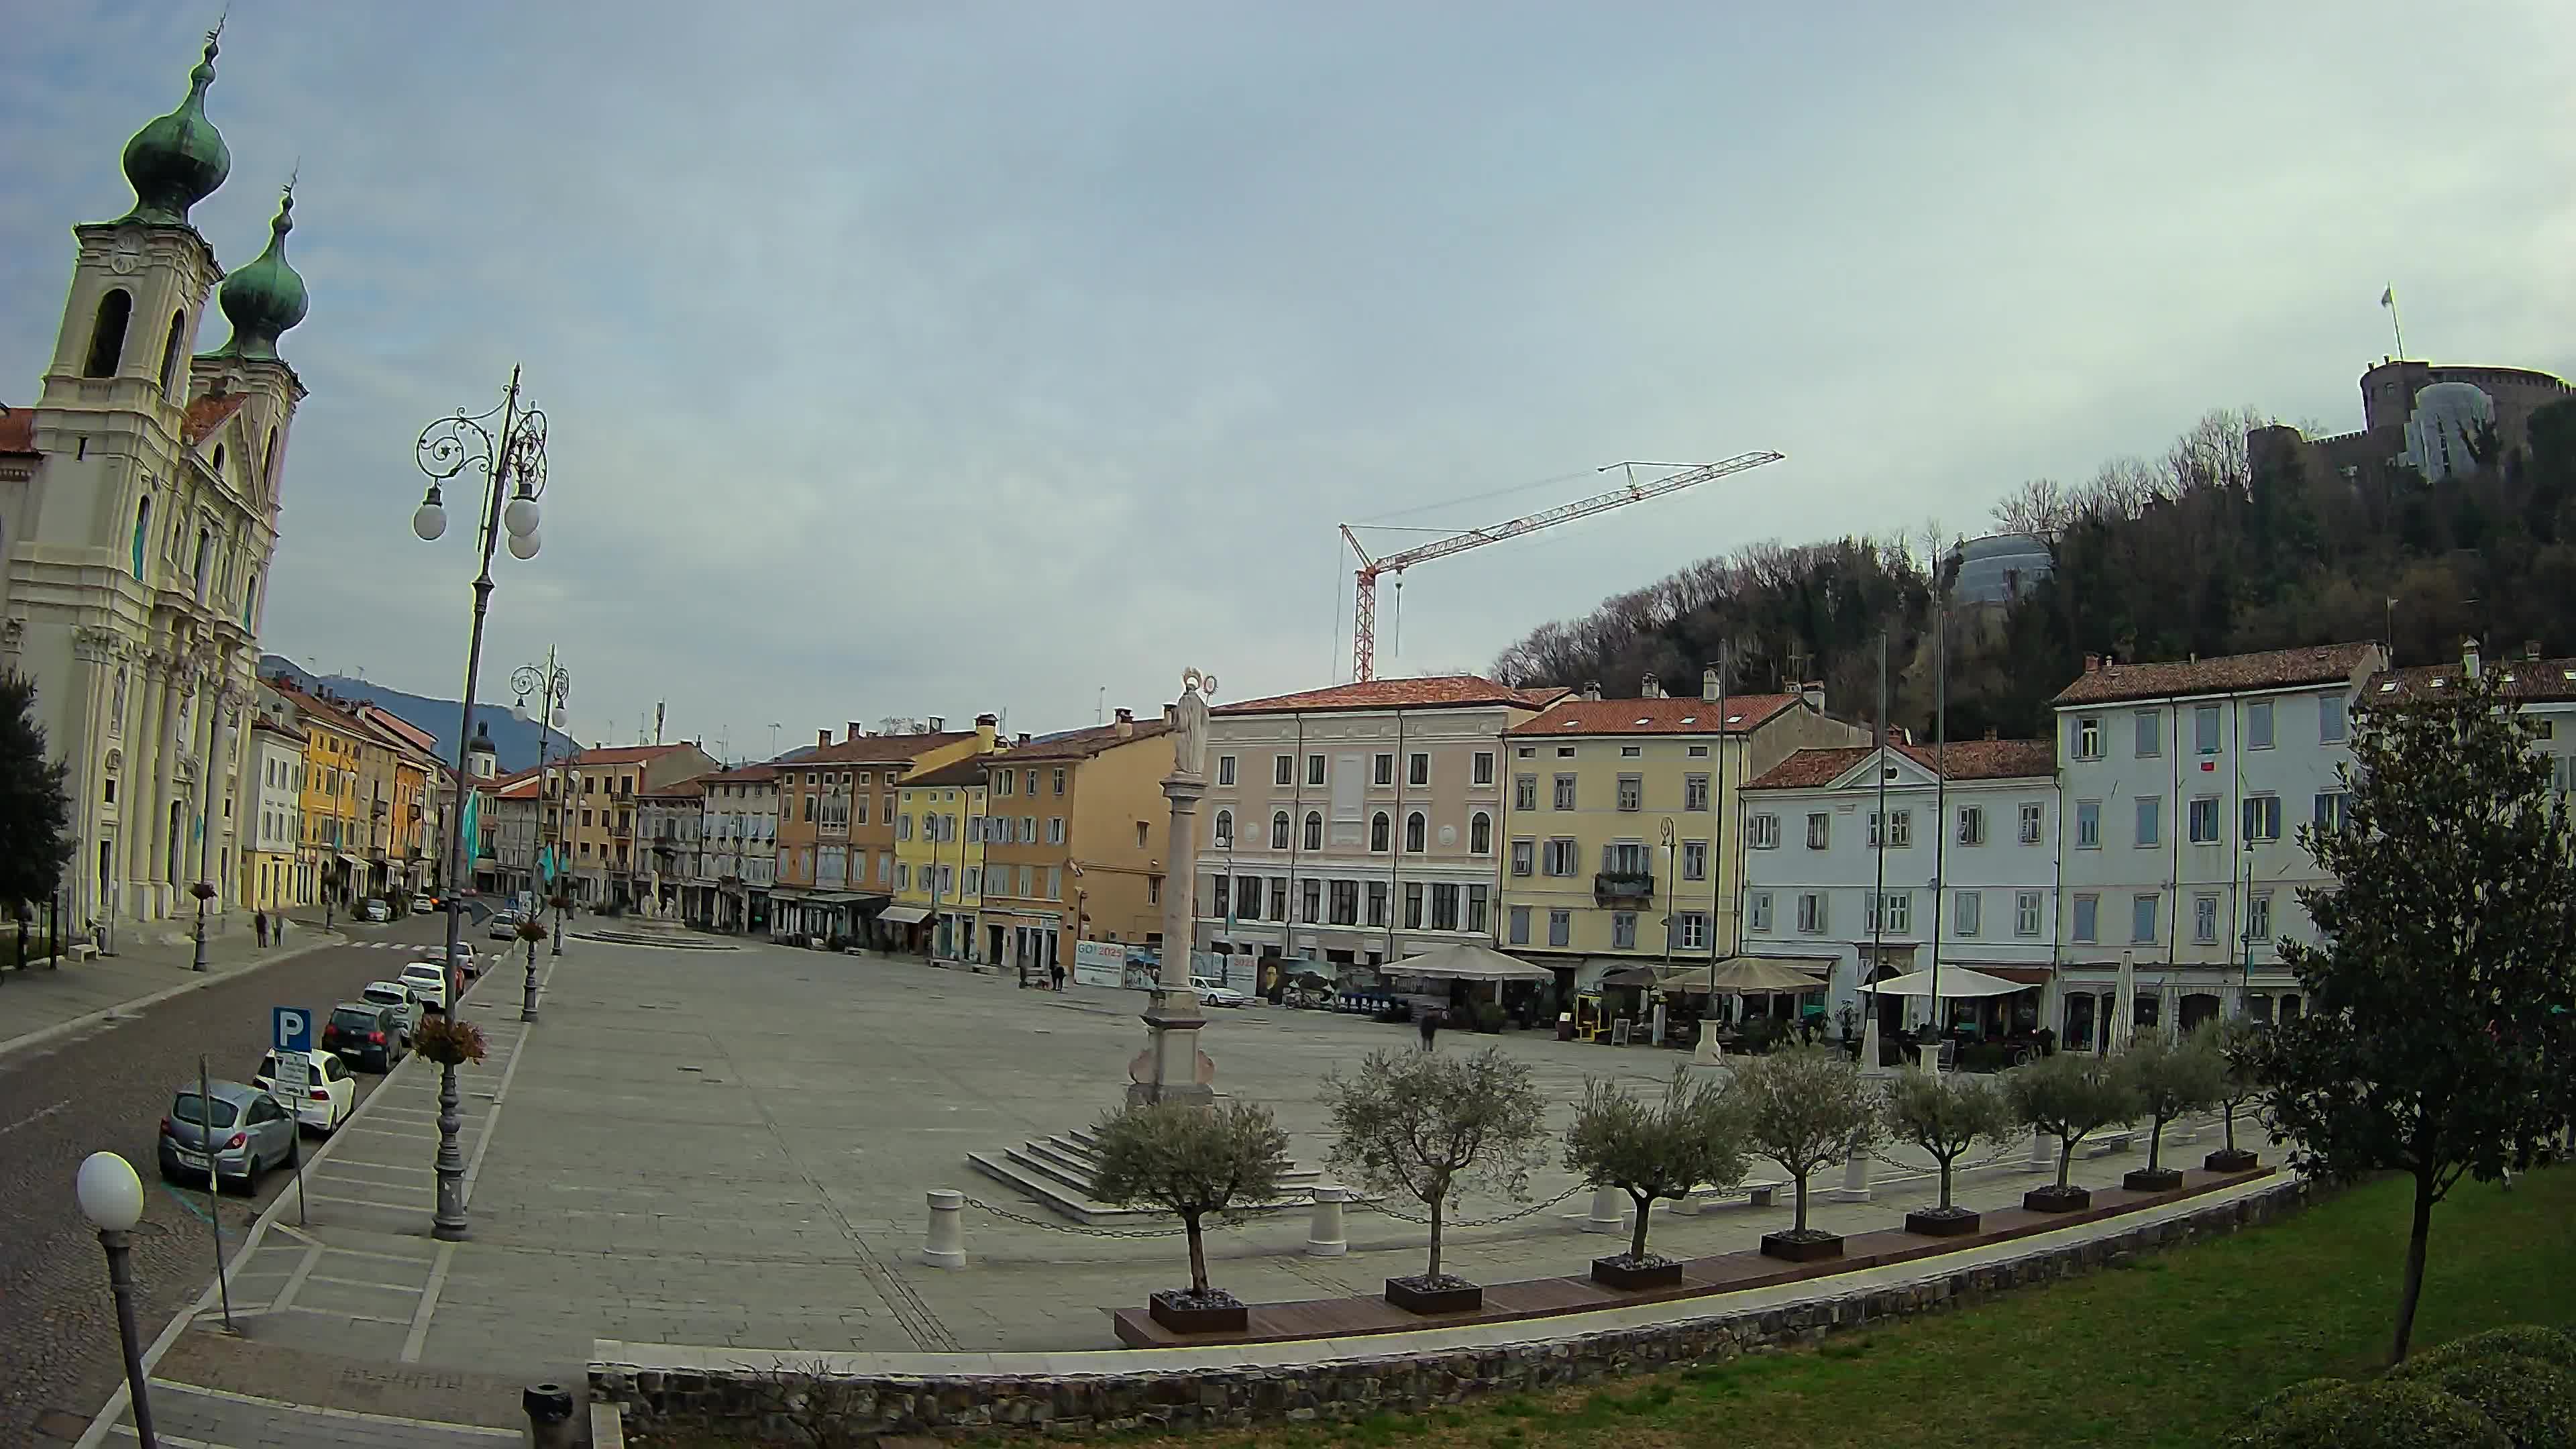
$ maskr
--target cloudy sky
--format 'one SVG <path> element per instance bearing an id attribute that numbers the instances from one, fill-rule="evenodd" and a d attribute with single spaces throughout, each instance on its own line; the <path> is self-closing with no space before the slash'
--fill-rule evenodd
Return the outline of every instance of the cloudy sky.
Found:
<path id="1" fill-rule="evenodd" d="M 1321 684 L 1349 670 L 1347 519 L 1469 527 L 1587 493 L 1599 464 L 1779 449 L 1790 459 L 1755 474 L 1424 568 L 1407 587 L 1395 673 L 1479 666 L 1530 627 L 1744 542 L 1981 523 L 1993 499 L 2025 476 L 2083 477 L 2110 455 L 2156 450 L 2207 408 L 2243 404 L 2339 430 L 2359 424 L 2355 377 L 2392 346 L 2378 294 L 2394 282 L 2416 356 L 2575 370 L 2576 5 L 2411 3 L 1342 5 L 904 3 L 296 5 L 234 0 L 210 110 L 231 144 L 232 179 L 195 217 L 227 264 L 256 255 L 279 182 L 301 164 L 293 253 L 313 309 L 283 347 L 312 391 L 295 431 L 265 645 L 322 668 L 451 696 L 461 682 L 470 547 L 412 541 L 414 435 L 441 411 L 490 405 L 514 362 L 553 421 L 543 557 L 500 564 L 486 679 L 561 643 L 575 676 L 575 733 L 623 742 L 660 698 L 672 731 L 754 754 L 852 719 L 1006 710 L 1013 730 L 1089 723 L 1100 701 L 1152 709 L 1194 663 L 1234 698 Z M 59 321 L 74 224 L 123 212 L 122 141 L 177 100 L 214 5 L 16 6 L 0 114 L 0 401 L 32 400 Z"/>

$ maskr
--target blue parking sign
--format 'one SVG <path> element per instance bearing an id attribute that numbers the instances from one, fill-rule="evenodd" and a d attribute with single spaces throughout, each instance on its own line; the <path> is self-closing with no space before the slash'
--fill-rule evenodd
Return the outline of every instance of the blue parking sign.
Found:
<path id="1" fill-rule="evenodd" d="M 273 1025 L 272 1042 L 274 1050 L 291 1053 L 302 1053 L 311 1051 L 313 1034 L 310 1014 L 308 1009 L 284 1006 L 273 1008 Z"/>

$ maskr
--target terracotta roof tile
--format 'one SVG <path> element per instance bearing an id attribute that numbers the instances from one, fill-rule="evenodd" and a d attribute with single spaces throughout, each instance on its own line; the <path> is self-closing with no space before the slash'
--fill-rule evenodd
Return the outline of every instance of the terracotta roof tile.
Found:
<path id="1" fill-rule="evenodd" d="M 976 737 L 973 731 L 949 731 L 935 733 L 866 735 L 829 745 L 816 745 L 787 763 L 800 767 L 847 763 L 883 763 L 907 761 L 929 751 Z"/>
<path id="2" fill-rule="evenodd" d="M 1106 725 L 1067 732 L 1005 750 L 991 758 L 1007 763 L 1015 762 L 1089 758 L 1113 747 L 1162 736 L 1168 732 L 1170 726 L 1160 719 L 1135 722 L 1129 735 L 1118 735 L 1116 725 Z"/>
<path id="3" fill-rule="evenodd" d="M 34 411 L 24 408 L 12 408 L 0 413 L 0 453 L 30 455 L 37 453 L 33 440 Z"/>
<path id="4" fill-rule="evenodd" d="M 2383 658 L 2376 644 L 2364 642 L 2287 649 L 2186 661 L 2108 664 L 2087 671 L 2059 692 L 2052 703 L 2062 706 L 2324 684 L 2349 679 L 2367 663 Z"/>
<path id="5" fill-rule="evenodd" d="M 189 403 L 183 417 L 181 433 L 183 443 L 191 449 L 242 410 L 252 395 L 245 393 L 200 396 Z"/>
<path id="6" fill-rule="evenodd" d="M 924 773 L 904 778 L 899 782 L 904 788 L 919 787 L 939 788 L 983 785 L 986 779 L 986 762 L 990 756 L 971 756 Z"/>
<path id="7" fill-rule="evenodd" d="M 1220 715 L 1502 705 L 1537 709 L 1563 693 L 1556 688 L 1521 690 L 1478 675 L 1453 675 L 1369 680 L 1291 694 L 1234 702 L 1216 707 L 1212 712 Z"/>
<path id="8" fill-rule="evenodd" d="M 1943 772 L 1949 780 L 2047 778 L 2056 773 L 2053 741 L 1977 740 L 1954 742 L 1938 753 L 1932 746 L 1893 742 L 1891 748 L 1927 769 Z M 1827 784 L 1875 753 L 1875 746 L 1800 749 L 1748 784 L 1745 789 L 1813 788 Z"/>
<path id="9" fill-rule="evenodd" d="M 1695 697 L 1586 700 L 1567 697 L 1547 706 L 1541 714 L 1508 730 L 1514 736 L 1643 735 L 1742 733 L 1758 727 L 1799 703 L 1799 695 L 1732 695 L 1722 705 Z"/>
<path id="10" fill-rule="evenodd" d="M 625 747 L 596 747 L 577 751 L 571 758 L 571 763 L 586 765 L 606 765 L 647 763 L 668 754 L 689 747 L 684 743 Z"/>
<path id="11" fill-rule="evenodd" d="M 2529 659 L 2485 659 L 2481 673 L 2505 677 L 2502 692 L 2507 699 L 2530 702 L 2556 702 L 2576 700 L 2576 658 Z M 2382 671 L 2365 686 L 2361 699 L 2363 706 L 2437 696 L 2440 690 L 2455 687 L 2463 672 L 2460 665 L 2422 666 Z"/>
<path id="12" fill-rule="evenodd" d="M 700 777 L 708 784 L 726 783 L 763 783 L 773 780 L 779 772 L 778 766 L 771 763 L 758 763 Z"/>

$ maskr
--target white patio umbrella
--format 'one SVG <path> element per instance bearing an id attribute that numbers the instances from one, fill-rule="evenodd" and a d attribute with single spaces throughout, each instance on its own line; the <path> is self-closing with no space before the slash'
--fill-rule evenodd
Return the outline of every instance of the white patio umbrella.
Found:
<path id="1" fill-rule="evenodd" d="M 2111 1027 L 2106 1037 L 2110 1050 L 2116 1053 L 2125 1051 L 2131 1043 L 2134 1030 L 2136 979 L 2133 955 L 2123 951 L 2115 980 L 2115 996 Z"/>

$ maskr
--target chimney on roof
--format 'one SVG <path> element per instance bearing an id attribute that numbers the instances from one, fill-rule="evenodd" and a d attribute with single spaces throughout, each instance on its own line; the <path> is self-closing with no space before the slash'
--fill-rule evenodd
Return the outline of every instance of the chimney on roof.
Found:
<path id="1" fill-rule="evenodd" d="M 846 739 L 853 740 L 861 738 L 865 732 L 860 722 L 852 721 L 847 724 Z"/>
<path id="2" fill-rule="evenodd" d="M 1702 690 L 1702 700 L 1708 702 L 1715 702 L 1721 699 L 1723 691 L 1720 673 L 1714 666 L 1703 669 Z"/>
<path id="3" fill-rule="evenodd" d="M 831 732 L 828 728 L 818 729 L 818 747 L 828 747 L 831 743 Z"/>
<path id="4" fill-rule="evenodd" d="M 2093 674 L 2099 672 L 2102 663 L 2101 656 L 2095 653 L 2087 653 L 2084 657 L 2084 673 Z"/>
<path id="5" fill-rule="evenodd" d="M 1115 711 L 1115 731 L 1118 737 L 1123 738 L 1133 737 L 1134 729 L 1134 718 L 1132 709 L 1122 707 Z"/>
<path id="6" fill-rule="evenodd" d="M 1996 741 L 1999 737 L 1997 727 L 1989 725 L 1985 730 L 1983 737 L 1986 741 Z"/>
<path id="7" fill-rule="evenodd" d="M 2480 649 L 2478 640 L 2474 636 L 2465 638 L 2462 643 L 2462 666 L 2464 677 L 2471 680 L 2479 678 L 2481 670 Z"/>
<path id="8" fill-rule="evenodd" d="M 928 720 L 928 733 L 939 733 L 944 732 L 945 724 L 945 718 L 940 716 L 930 716 Z"/>
<path id="9" fill-rule="evenodd" d="M 1799 687 L 1799 693 L 1806 703 L 1821 715 L 1825 710 L 1825 685 L 1820 681 L 1803 683 Z"/>
<path id="10" fill-rule="evenodd" d="M 2523 656 L 2526 661 L 2537 661 L 2543 657 L 2540 641 L 2534 639 L 2525 641 Z"/>
<path id="11" fill-rule="evenodd" d="M 1597 702 L 1602 699 L 1602 686 L 1598 680 L 1587 682 L 1583 689 L 1581 697 L 1586 701 Z"/>
<path id="12" fill-rule="evenodd" d="M 1027 746 L 1031 741 L 1031 736 L 1026 732 L 1021 732 L 1016 737 L 1015 744 L 1019 746 Z"/>
<path id="13" fill-rule="evenodd" d="M 1642 675 L 1640 690 L 1640 698 L 1653 699 L 1666 697 L 1657 673 L 1649 671 Z"/>
<path id="14" fill-rule="evenodd" d="M 975 722 L 975 732 L 978 738 L 978 753 L 988 753 L 996 747 L 998 732 L 998 716 L 988 712 L 977 715 Z"/>

